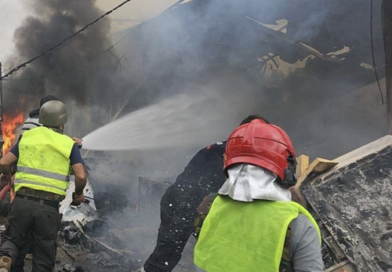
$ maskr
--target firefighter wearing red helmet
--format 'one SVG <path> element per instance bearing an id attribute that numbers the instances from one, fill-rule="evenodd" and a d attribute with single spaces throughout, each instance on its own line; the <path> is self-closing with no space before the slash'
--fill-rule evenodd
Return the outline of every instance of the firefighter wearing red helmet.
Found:
<path id="1" fill-rule="evenodd" d="M 194 259 L 197 266 L 208 272 L 267 272 L 290 271 L 313 272 L 323 271 L 323 265 L 321 251 L 321 235 L 317 224 L 311 215 L 300 205 L 291 201 L 289 187 L 295 185 L 295 152 L 290 138 L 280 127 L 257 120 L 243 125 L 234 130 L 227 141 L 224 165 L 224 169 L 227 179 L 219 191 L 219 196 L 215 199 L 205 220 L 196 246 Z"/>
<path id="2" fill-rule="evenodd" d="M 179 174 L 174 183 L 167 189 L 160 202 L 160 214 L 161 222 L 159 228 L 155 247 L 152 253 L 141 268 L 134 272 L 168 272 L 173 271 L 180 260 L 186 244 L 192 235 L 197 238 L 200 227 L 207 211 L 209 203 L 206 203 L 205 209 L 197 206 L 203 206 L 204 202 L 201 204 L 203 198 L 208 199 L 217 193 L 225 181 L 223 170 L 223 156 L 225 152 L 226 140 L 209 145 L 196 153 L 189 162 L 181 174 Z M 240 126 L 250 122 L 256 118 L 268 124 L 268 121 L 261 116 L 252 114 L 248 116 L 241 121 Z"/>

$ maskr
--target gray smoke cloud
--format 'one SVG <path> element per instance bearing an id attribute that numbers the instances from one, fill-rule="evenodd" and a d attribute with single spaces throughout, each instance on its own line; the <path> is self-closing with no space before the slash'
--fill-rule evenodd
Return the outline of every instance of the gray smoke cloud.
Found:
<path id="1" fill-rule="evenodd" d="M 385 124 L 385 108 L 380 102 L 380 95 L 374 85 L 363 92 L 354 90 L 375 81 L 372 69 L 361 68 L 361 64 L 371 64 L 369 21 L 369 2 L 356 0 L 356 13 L 351 12 L 352 5 L 338 1 L 325 2 L 300 0 L 296 1 L 249 1 L 245 2 L 213 0 L 207 1 L 192 1 L 178 5 L 157 17 L 130 30 L 126 55 L 127 61 L 123 62 L 124 67 L 135 80 L 144 83 L 127 107 L 127 111 L 170 95 L 191 91 L 187 86 L 207 83 L 209 91 L 228 101 L 233 110 L 241 109 L 261 115 L 284 128 L 292 137 L 299 154 L 306 153 L 313 157 L 319 156 L 331 159 L 384 135 L 386 131 Z M 374 12 L 374 49 L 379 72 L 382 77 L 384 59 L 379 21 L 380 11 L 376 8 Z M 298 47 L 299 42 L 303 42 L 325 55 L 339 50 L 346 46 L 351 50 L 348 54 L 337 57 L 345 59 L 339 63 L 325 61 Z M 285 18 L 288 22 L 285 39 L 275 35 L 248 17 L 265 24 L 274 24 L 278 20 Z M 215 113 L 226 119 L 226 124 L 220 128 L 227 136 L 243 116 L 234 117 L 224 116 L 217 106 Z M 275 60 L 277 64 L 262 62 L 262 57 L 270 53 L 280 56 L 280 60 Z M 245 94 L 240 104 L 231 94 L 243 92 L 241 87 L 251 91 L 253 95 Z M 294 71 L 292 66 L 287 66 L 307 58 L 306 65 Z M 347 107 L 353 100 L 357 100 L 357 106 Z M 357 137 L 351 138 L 349 131 L 356 131 Z M 212 126 L 204 129 L 206 132 L 216 129 Z M 379 7 L 380 1 L 375 1 L 375 7 Z M 270 75 L 263 74 L 266 67 Z M 355 97 L 361 92 L 360 98 Z"/>
<path id="2" fill-rule="evenodd" d="M 224 140 L 247 114 L 259 114 L 284 128 L 292 138 L 298 154 L 304 153 L 314 157 L 319 156 L 331 159 L 385 134 L 385 107 L 380 104 L 379 94 L 374 86 L 354 92 L 358 88 L 374 81 L 373 70 L 360 67 L 362 63 L 371 64 L 369 21 L 359 18 L 369 18 L 369 2 L 362 0 L 356 2 L 356 13 L 350 12 L 352 5 L 340 1 L 314 2 L 299 0 L 295 2 L 285 1 L 252 1 L 194 0 L 173 7 L 156 17 L 117 35 L 124 38 L 112 48 L 111 53 L 106 50 L 113 45 L 109 37 L 110 26 L 108 18 L 102 20 L 56 50 L 17 73 L 17 80 L 7 81 L 4 85 L 7 96 L 4 100 L 16 103 L 5 103 L 9 110 L 15 109 L 20 97 L 25 97 L 25 112 L 36 107 L 41 96 L 48 93 L 57 95 L 73 107 L 73 113 L 83 120 L 69 122 L 68 127 L 72 134 L 80 137 L 109 122 L 120 107 L 125 106 L 120 116 L 178 94 L 190 93 L 197 96 L 208 92 L 217 102 L 202 104 L 198 110 L 217 119 L 222 120 L 221 125 L 207 125 L 200 128 L 207 136 L 189 139 L 189 147 L 177 151 L 178 160 L 172 159 L 158 165 L 157 176 L 161 175 L 165 168 L 181 170 L 196 150 L 213 142 Z M 94 6 L 94 1 L 78 1 L 56 2 L 45 0 L 28 1 L 34 13 L 15 33 L 15 56 L 12 61 L 16 64 L 44 51 L 51 46 L 77 30 L 103 13 Z M 340 64 L 324 61 L 295 46 L 299 42 L 304 42 L 325 54 L 348 46 L 351 50 Z M 374 43 L 379 72 L 382 77 L 383 54 L 380 32 L 379 9 L 374 10 Z M 286 40 L 275 36 L 263 26 L 249 18 L 265 24 L 272 24 L 281 19 L 288 20 Z M 286 66 L 307 58 L 305 66 L 294 71 Z M 281 58 L 266 62 L 262 58 L 271 53 Z M 146 166 L 156 158 L 152 155 L 143 159 Z M 380 1 L 373 3 L 377 7 Z M 155 176 L 151 171 L 146 172 Z"/>
<path id="3" fill-rule="evenodd" d="M 209 102 L 199 110 L 220 116 L 222 120 L 221 135 L 227 135 L 247 114 L 256 113 L 264 116 L 288 131 L 298 149 L 314 156 L 323 156 L 331 158 L 384 134 L 383 120 L 371 118 L 367 125 L 377 123 L 377 133 L 363 129 L 360 138 L 365 140 L 357 143 L 345 137 L 336 140 L 347 142 L 347 149 L 333 148 L 319 148 L 317 144 L 327 132 L 341 128 L 341 119 L 338 114 L 325 125 L 319 125 L 331 115 L 326 111 L 320 112 L 329 101 L 339 100 L 339 96 L 374 81 L 373 71 L 359 67 L 362 62 L 368 64 L 372 63 L 369 48 L 369 21 L 358 19 L 368 16 L 369 3 L 363 0 L 356 2 L 357 13 L 350 12 L 351 5 L 334 0 L 324 3 L 301 0 L 294 2 L 281 0 L 275 1 L 248 1 L 194 0 L 173 7 L 155 18 L 136 26 L 117 36 L 128 35 L 108 52 L 113 43 L 109 37 L 110 23 L 108 17 L 102 20 L 51 53 L 18 72 L 16 80 L 5 83 L 7 101 L 19 102 L 18 97 L 25 97 L 25 112 L 37 106 L 40 96 L 49 93 L 54 94 L 71 105 L 81 105 L 81 115 L 89 115 L 83 123 L 78 125 L 71 124 L 73 131 L 81 131 L 78 136 L 84 135 L 93 129 L 108 122 L 120 107 L 125 104 L 122 115 L 177 94 L 192 92 L 208 92 L 216 97 L 226 100 L 225 106 L 239 113 L 235 117 L 225 114 L 218 107 L 212 108 Z M 34 14 L 15 32 L 15 46 L 17 51 L 12 61 L 16 64 L 42 52 L 102 14 L 94 5 L 95 1 L 78 1 L 56 2 L 45 0 L 28 1 Z M 305 67 L 293 72 L 284 66 L 309 57 L 309 53 L 294 46 L 299 42 L 304 42 L 325 54 L 348 46 L 352 49 L 342 64 L 335 64 L 313 57 L 308 59 Z M 357 124 L 356 120 L 369 120 L 363 116 L 378 116 L 379 103 L 364 108 L 339 109 L 338 113 L 351 117 L 349 124 Z M 374 19 L 374 34 L 376 61 L 381 67 L 383 63 L 382 45 L 380 37 L 379 10 L 375 8 Z M 275 36 L 264 27 L 249 18 L 265 24 L 275 24 L 276 20 L 284 19 L 288 20 L 286 40 Z M 302 137 L 302 120 L 318 115 L 305 128 L 315 136 L 310 142 Z M 280 60 L 266 63 L 262 58 L 270 53 L 280 56 Z M 218 129 L 214 126 L 200 128 L 207 132 Z M 14 109 L 16 103 L 6 103 L 7 109 Z M 195 140 L 193 146 L 200 146 L 202 142 Z M 239 102 L 238 96 L 244 89 L 244 94 Z M 216 140 L 214 132 L 209 139 Z M 347 79 L 341 77 L 346 72 Z"/>

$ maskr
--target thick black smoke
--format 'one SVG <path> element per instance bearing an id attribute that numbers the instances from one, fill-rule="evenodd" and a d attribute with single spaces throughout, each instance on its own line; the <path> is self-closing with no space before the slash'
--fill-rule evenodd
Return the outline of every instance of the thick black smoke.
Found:
<path id="1" fill-rule="evenodd" d="M 12 76 L 4 85 L 6 111 L 19 110 L 20 97 L 24 98 L 23 110 L 27 112 L 39 105 L 39 99 L 46 94 L 53 94 L 65 101 L 75 101 L 78 105 L 111 103 L 107 99 L 115 94 L 114 83 L 117 78 L 112 66 L 114 59 L 108 54 L 107 49 L 112 45 L 109 37 L 110 23 L 109 18 L 104 18 L 52 52 L 29 65 Z M 104 13 L 95 6 L 95 0 L 78 1 L 74 0 L 67 1 L 35 0 L 27 3 L 33 14 L 25 20 L 21 26 L 14 32 L 15 54 L 11 61 L 15 65 L 25 61 L 45 51 L 72 34 Z"/>

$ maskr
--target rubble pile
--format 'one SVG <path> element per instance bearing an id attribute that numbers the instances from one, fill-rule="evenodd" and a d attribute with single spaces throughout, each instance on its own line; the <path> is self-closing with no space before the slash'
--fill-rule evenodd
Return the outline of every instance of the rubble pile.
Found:
<path id="1" fill-rule="evenodd" d="M 126 248 L 126 245 L 119 238 L 112 234 L 106 222 L 99 220 L 88 223 L 83 229 L 70 222 L 62 225 L 59 246 L 59 251 L 65 252 L 67 256 L 58 256 L 60 264 L 70 258 L 72 262 L 65 264 L 75 266 L 76 271 L 107 271 L 115 268 L 115 271 L 128 271 L 131 269 L 135 269 L 139 266 L 135 260 L 135 254 Z M 64 269 L 62 265 L 59 268 Z"/>
<path id="2" fill-rule="evenodd" d="M 97 179 L 90 175 L 93 170 L 89 169 L 89 178 L 84 191 L 86 202 L 78 206 L 71 206 L 74 183 L 71 175 L 67 196 L 60 205 L 60 211 L 63 215 L 59 234 L 55 272 L 120 271 L 130 271 L 140 267 L 141 257 L 144 253 L 140 254 L 140 245 L 147 236 L 138 234 L 139 229 L 135 224 L 137 217 L 137 211 L 126 193 L 125 182 L 115 184 L 107 178 L 111 175 L 101 172 L 102 168 L 94 169 L 96 176 L 102 175 L 103 179 Z M 32 265 L 32 260 L 25 259 L 25 270 L 30 272 Z M 4 201 L 1 209 L 2 215 L 6 218 L 8 204 Z M 147 235 L 155 238 L 156 226 Z M 87 160 L 86 166 L 91 168 L 91 163 Z M 114 178 L 120 176 L 112 174 Z M 129 177 L 123 176 L 124 180 Z"/>
<path id="3" fill-rule="evenodd" d="M 88 209 L 82 206 L 73 210 L 70 217 L 68 212 L 65 215 L 66 220 L 63 220 L 60 233 L 59 250 L 65 252 L 67 255 L 59 255 L 59 271 L 104 271 L 116 269 L 114 271 L 128 271 L 131 269 L 135 269 L 139 266 L 136 261 L 137 257 L 129 248 L 129 244 L 123 239 L 117 236 L 117 229 L 125 227 L 114 223 L 111 214 L 119 216 L 129 203 L 126 196 L 120 194 L 121 189 L 111 185 L 112 189 L 107 191 L 96 195 L 103 197 L 98 201 L 94 216 L 90 216 L 92 207 L 88 205 L 94 203 L 94 209 L 96 194 L 89 204 L 82 204 L 91 208 Z M 82 220 L 80 216 L 84 216 Z"/>
<path id="4" fill-rule="evenodd" d="M 108 162 L 104 159 L 86 159 L 89 179 L 84 192 L 87 202 L 79 206 L 71 206 L 71 194 L 68 194 L 65 200 L 61 203 L 60 210 L 63 215 L 62 222 L 59 234 L 55 272 L 124 271 L 128 272 L 140 268 L 155 246 L 157 231 L 159 224 L 159 203 L 162 196 L 171 182 L 166 181 L 156 181 L 146 178 L 139 178 L 133 181 L 133 176 L 121 175 L 118 168 L 109 166 L 110 172 L 106 172 L 102 164 Z M 185 249 L 182 260 L 174 271 L 179 272 L 190 272 L 194 270 L 192 253 L 195 240 L 192 238 Z M 4 200 L 0 209 L 4 230 L 8 213 L 9 201 Z M 131 195 L 128 188 L 132 182 L 136 183 L 135 190 L 137 198 Z M 30 271 L 32 267 L 32 260 L 25 259 L 25 270 Z M 69 186 L 69 192 L 74 191 L 72 177 Z M 124 165 L 119 166 L 124 170 Z"/>
<path id="5" fill-rule="evenodd" d="M 141 208 L 144 212 L 142 217 L 138 207 L 139 198 L 132 198 L 127 187 L 131 181 L 129 176 L 119 174 L 120 170 L 115 167 L 108 167 L 109 171 L 105 172 L 105 168 L 101 165 L 108 162 L 104 159 L 86 159 L 89 176 L 89 180 L 84 192 L 88 202 L 76 207 L 72 206 L 66 197 L 60 208 L 63 213 L 63 218 L 59 236 L 59 244 L 55 271 L 129 271 L 138 269 L 151 252 L 155 242 L 158 225 L 159 200 L 168 185 L 160 186 L 155 186 L 156 182 L 141 179 L 136 184 L 139 188 Z M 73 190 L 72 180 L 69 187 Z M 29 268 L 29 261 L 25 267 Z"/>
<path id="6" fill-rule="evenodd" d="M 357 271 L 388 271 L 392 270 L 391 253 L 392 242 L 391 238 L 391 219 L 390 208 L 392 204 L 391 191 L 391 178 L 392 168 L 390 162 L 392 154 L 392 136 L 388 135 L 359 148 L 336 159 L 338 166 L 325 173 L 305 181 L 302 187 L 302 192 L 307 199 L 311 210 L 321 227 L 324 246 L 323 251 L 324 263 L 326 268 L 332 267 L 350 271 L 355 267 Z"/>

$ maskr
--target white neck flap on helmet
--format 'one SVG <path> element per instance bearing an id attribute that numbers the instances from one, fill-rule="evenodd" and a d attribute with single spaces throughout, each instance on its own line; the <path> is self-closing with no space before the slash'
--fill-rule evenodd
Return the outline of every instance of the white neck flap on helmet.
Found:
<path id="1" fill-rule="evenodd" d="M 277 175 L 269 171 L 257 166 L 249 164 L 239 164 L 233 166 L 228 169 L 228 178 L 219 191 L 219 194 L 223 195 L 227 195 L 234 200 L 244 202 L 252 202 L 257 199 L 261 200 L 284 201 L 291 201 L 291 195 L 290 191 L 281 187 L 275 182 Z"/>

